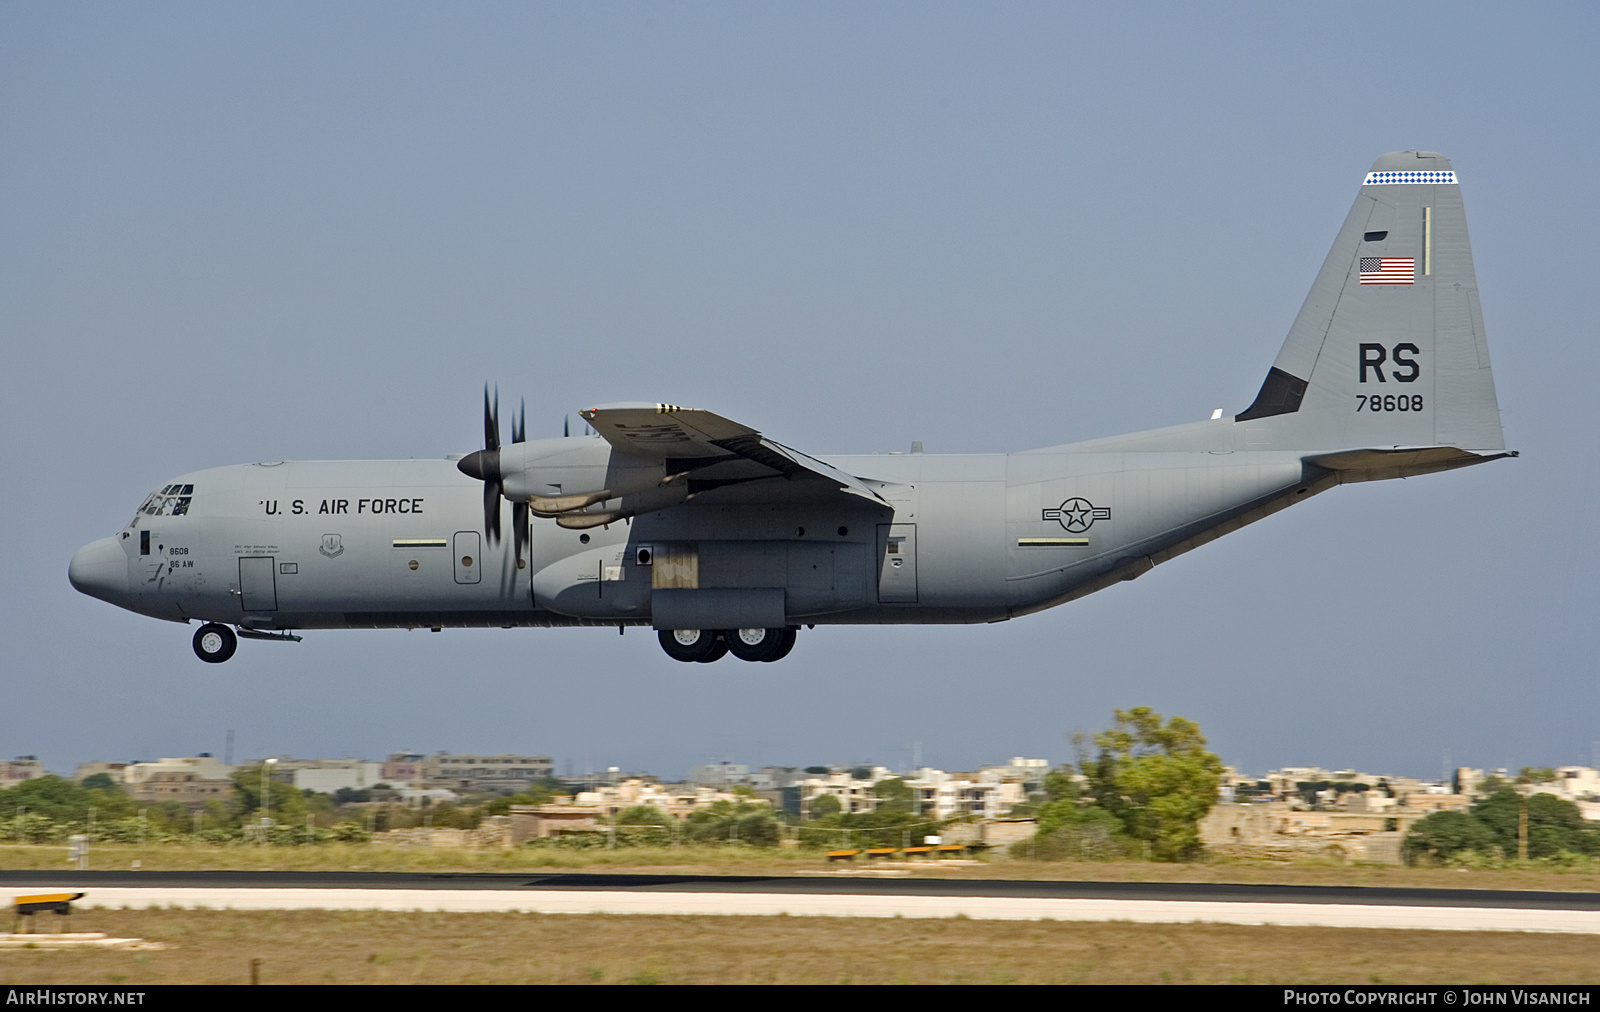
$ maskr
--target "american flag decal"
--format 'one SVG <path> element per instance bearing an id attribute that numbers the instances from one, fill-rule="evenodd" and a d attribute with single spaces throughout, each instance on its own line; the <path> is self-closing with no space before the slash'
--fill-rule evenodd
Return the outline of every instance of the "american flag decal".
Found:
<path id="1" fill-rule="evenodd" d="M 1409 285 L 1414 283 L 1415 258 L 1367 257 L 1361 257 L 1359 264 L 1359 284 L 1364 285 Z"/>

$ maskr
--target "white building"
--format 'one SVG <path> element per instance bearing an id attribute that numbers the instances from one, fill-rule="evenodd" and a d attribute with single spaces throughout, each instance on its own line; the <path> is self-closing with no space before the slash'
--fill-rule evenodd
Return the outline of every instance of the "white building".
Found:
<path id="1" fill-rule="evenodd" d="M 293 770 L 293 785 L 298 789 L 333 794 L 342 789 L 359 790 L 368 790 L 382 782 L 382 763 L 351 759 L 324 760 L 314 767 L 301 767 Z"/>
<path id="2" fill-rule="evenodd" d="M 1015 757 L 1007 765 L 984 767 L 976 773 L 956 773 L 925 767 L 900 777 L 913 792 L 919 813 L 940 820 L 964 816 L 999 819 L 1027 800 L 1027 785 L 1040 782 L 1050 767 L 1047 761 Z M 801 810 L 808 811 L 813 800 L 822 796 L 833 796 L 839 800 L 842 812 L 849 814 L 873 811 L 877 803 L 872 789 L 877 782 L 897 777 L 885 767 L 875 767 L 866 779 L 854 779 L 846 772 L 811 778 L 802 782 Z"/>
<path id="3" fill-rule="evenodd" d="M 224 764 L 208 754 L 195 757 L 176 757 L 162 758 L 155 762 L 145 762 L 130 764 L 122 770 L 122 780 L 124 784 L 134 785 L 176 774 L 188 774 L 195 780 L 210 781 L 228 781 L 237 767 Z"/>
<path id="4" fill-rule="evenodd" d="M 1546 791 L 1570 801 L 1581 801 L 1600 800 L 1600 771 L 1594 768 L 1578 766 L 1564 766 L 1555 769 L 1556 779 L 1553 783 L 1534 785 L 1534 791 Z"/>
<path id="5" fill-rule="evenodd" d="M 649 806 L 682 821 L 695 812 L 719 801 L 767 805 L 768 801 L 744 796 L 693 783 L 667 784 L 648 782 L 635 778 L 613 786 L 604 786 L 580 792 L 569 803 L 579 808 L 591 808 L 606 816 L 615 815 L 627 807 Z"/>

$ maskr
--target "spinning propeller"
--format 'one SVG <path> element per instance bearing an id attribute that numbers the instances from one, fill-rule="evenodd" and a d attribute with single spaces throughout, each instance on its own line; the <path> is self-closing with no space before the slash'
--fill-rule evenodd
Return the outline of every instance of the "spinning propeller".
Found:
<path id="1" fill-rule="evenodd" d="M 458 470 L 485 483 L 483 496 L 485 531 L 491 544 L 498 543 L 500 536 L 500 501 L 504 493 L 504 484 L 501 470 L 497 389 L 491 405 L 489 390 L 486 383 L 484 413 L 485 449 L 470 454 L 458 462 Z M 513 502 L 513 532 L 516 555 L 520 569 L 528 539 L 529 507 L 525 501 Z M 512 423 L 512 444 L 526 442 L 524 400 Z"/>

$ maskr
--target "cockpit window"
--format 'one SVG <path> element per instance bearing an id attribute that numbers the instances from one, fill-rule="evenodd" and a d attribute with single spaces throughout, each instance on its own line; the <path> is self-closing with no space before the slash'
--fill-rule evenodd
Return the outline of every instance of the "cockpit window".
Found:
<path id="1" fill-rule="evenodd" d="M 191 502 L 194 486 L 190 484 L 170 484 L 151 494 L 138 511 L 138 515 L 147 516 L 181 516 L 187 513 Z"/>

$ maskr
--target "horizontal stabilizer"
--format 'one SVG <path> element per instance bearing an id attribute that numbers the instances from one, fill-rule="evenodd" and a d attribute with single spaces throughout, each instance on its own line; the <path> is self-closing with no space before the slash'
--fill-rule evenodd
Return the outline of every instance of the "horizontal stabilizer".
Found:
<path id="1" fill-rule="evenodd" d="M 1494 459 L 1517 455 L 1515 451 L 1474 452 L 1451 446 L 1426 446 L 1422 447 L 1378 447 L 1362 448 L 1304 457 L 1306 464 L 1338 473 L 1342 483 L 1413 476 L 1464 467 Z"/>

